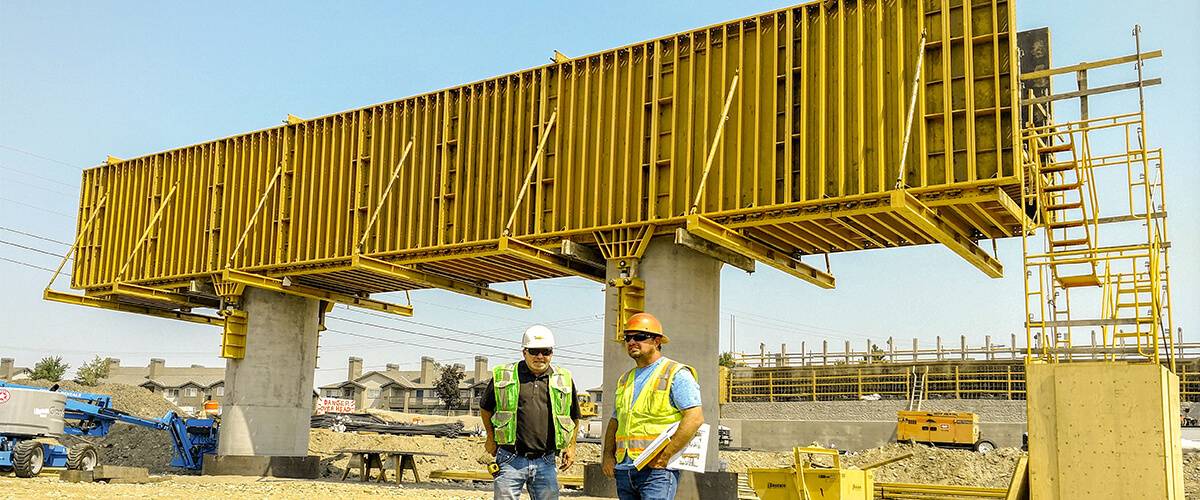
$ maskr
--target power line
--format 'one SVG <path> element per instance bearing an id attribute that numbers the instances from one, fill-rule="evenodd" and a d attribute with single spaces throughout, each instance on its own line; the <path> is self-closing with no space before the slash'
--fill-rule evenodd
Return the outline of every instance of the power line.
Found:
<path id="1" fill-rule="evenodd" d="M 428 327 L 461 334 L 474 336 L 509 343 L 520 344 L 520 341 L 508 338 L 499 337 L 488 335 L 478 332 L 471 332 L 463 330 L 421 322 L 409 319 L 401 319 L 370 312 L 352 309 L 347 306 L 346 309 L 359 313 L 391 320 Z M 558 350 L 587 356 L 594 354 L 580 351 L 574 351 L 563 349 Z"/>
<path id="2" fill-rule="evenodd" d="M 26 171 L 1 164 L 0 165 L 0 169 L 6 170 L 35 178 L 67 187 L 79 189 L 77 184 L 70 184 L 36 174 Z"/>
<path id="3" fill-rule="evenodd" d="M 16 264 L 35 269 L 37 269 L 53 273 L 55 269 L 52 269 L 24 262 L 3 257 L 0 257 L 0 260 Z M 72 275 L 64 270 L 59 274 L 70 277 Z"/>
<path id="4" fill-rule="evenodd" d="M 75 219 L 75 215 L 71 215 L 61 212 L 44 208 L 4 197 L 0 197 L 0 201 L 4 201 L 23 206 L 36 210 L 60 216 L 71 219 Z"/>
<path id="5" fill-rule="evenodd" d="M 0 230 L 3 230 L 18 234 L 29 237 L 41 240 L 56 243 L 68 247 L 72 246 L 72 244 L 61 241 L 18 230 L 3 226 L 0 226 Z"/>
<path id="6" fill-rule="evenodd" d="M 0 244 L 5 244 L 11 246 L 38 253 L 59 258 L 61 259 L 64 256 L 60 255 L 33 247 L 23 245 L 4 240 L 0 240 Z"/>
<path id="7" fill-rule="evenodd" d="M 0 144 L 0 148 L 20 153 L 32 157 L 70 167 L 83 172 L 83 168 L 75 166 L 75 165 L 59 160 L 41 155 L 11 146 Z"/>
<path id="8" fill-rule="evenodd" d="M 502 349 L 502 347 L 490 344 L 436 335 L 371 323 L 335 316 L 328 316 L 325 318 L 356 324 L 406 333 L 441 340 L 471 345 L 475 345 L 492 349 Z M 594 359 L 586 359 L 573 356 L 568 356 L 564 355 L 559 358 L 574 359 L 578 359 L 584 361 L 599 361 Z M 445 349 L 443 346 L 437 349 Z"/>
<path id="9" fill-rule="evenodd" d="M 18 180 L 10 179 L 8 182 L 19 184 L 32 188 L 45 191 L 56 194 L 70 197 L 74 198 L 77 194 L 68 193 L 58 190 L 41 186 L 34 184 Z"/>
<path id="10" fill-rule="evenodd" d="M 396 344 L 412 346 L 441 351 L 452 352 L 474 356 L 481 354 L 442 346 L 428 346 L 400 340 L 361 334 L 328 328 L 325 330 L 328 332 L 356 337 L 382 341 Z M 591 364 L 560 362 L 556 364 L 576 366 L 595 367 L 599 365 Z"/>

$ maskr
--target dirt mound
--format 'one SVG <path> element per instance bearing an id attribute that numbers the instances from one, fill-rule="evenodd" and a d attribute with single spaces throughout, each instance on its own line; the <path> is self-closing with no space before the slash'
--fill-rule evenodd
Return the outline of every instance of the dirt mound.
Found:
<path id="1" fill-rule="evenodd" d="M 112 397 L 113 408 L 129 414 L 144 418 L 161 418 L 169 411 L 180 412 L 179 408 L 158 394 L 153 393 L 142 387 L 120 384 L 100 384 L 96 386 L 86 386 L 70 381 L 59 382 L 60 389 L 78 392 L 108 395 Z M 53 383 L 45 381 L 22 381 L 23 385 L 50 387 Z"/>
<path id="2" fill-rule="evenodd" d="M 100 463 L 113 465 L 148 468 L 152 473 L 174 472 L 181 473 L 182 471 L 170 468 L 169 463 L 173 454 L 173 445 L 169 434 L 161 430 L 115 422 L 107 436 L 99 438 L 86 438 L 67 436 L 60 440 L 68 447 L 90 442 L 100 452 Z M 60 389 L 78 392 L 110 395 L 112 399 L 114 409 L 146 419 L 160 419 L 169 411 L 180 411 L 177 407 L 159 395 L 141 387 L 119 384 L 102 384 L 95 386 L 85 386 L 71 381 L 59 382 Z M 48 387 L 53 384 L 45 381 L 29 381 L 26 385 Z"/>
<path id="3" fill-rule="evenodd" d="M 914 457 L 874 469 L 876 482 L 944 484 L 991 487 L 1007 487 L 1017 460 L 1024 453 L 1015 448 L 1001 448 L 985 455 L 971 451 L 936 448 L 920 445 L 890 444 L 885 446 L 845 455 L 843 459 L 843 465 L 863 466 L 912 452 Z M 792 452 L 747 452 L 721 452 L 722 460 L 726 461 L 730 471 L 743 472 L 750 467 L 778 467 L 792 465 Z M 819 457 L 814 461 L 819 464 L 832 465 L 828 457 Z"/>
<path id="4" fill-rule="evenodd" d="M 311 429 L 309 443 L 309 453 L 322 457 L 324 476 L 339 476 L 348 465 L 349 457 L 337 450 L 359 448 L 366 449 L 416 451 L 442 454 L 445 456 L 416 456 L 415 460 L 422 473 L 435 470 L 485 470 L 480 460 L 485 458 L 483 438 L 474 437 L 442 438 L 427 436 L 400 436 L 373 434 L 340 433 L 325 429 Z M 598 445 L 579 443 L 576 464 L 565 473 L 572 475 L 583 475 L 582 466 L 583 461 L 598 462 L 600 451 Z"/>

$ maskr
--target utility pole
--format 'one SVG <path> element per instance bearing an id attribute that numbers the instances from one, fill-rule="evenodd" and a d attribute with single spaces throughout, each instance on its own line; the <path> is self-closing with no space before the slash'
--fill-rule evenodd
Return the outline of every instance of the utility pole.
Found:
<path id="1" fill-rule="evenodd" d="M 736 352 L 736 317 L 731 312 L 730 319 L 730 353 Z"/>

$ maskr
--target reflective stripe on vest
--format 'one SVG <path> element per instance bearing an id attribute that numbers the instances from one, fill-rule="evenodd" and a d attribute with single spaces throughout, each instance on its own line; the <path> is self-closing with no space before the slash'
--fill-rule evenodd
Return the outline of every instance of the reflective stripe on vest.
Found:
<path id="1" fill-rule="evenodd" d="M 618 424 L 616 439 L 616 460 L 621 463 L 627 455 L 631 460 L 635 460 L 642 451 L 668 427 L 682 419 L 682 413 L 672 405 L 670 399 L 670 387 L 676 374 L 682 369 L 687 368 L 697 380 L 696 372 L 692 367 L 664 358 L 649 378 L 639 394 L 636 401 L 633 400 L 635 370 L 631 370 L 621 377 L 618 382 L 615 399 Z"/>
<path id="2" fill-rule="evenodd" d="M 496 408 L 491 419 L 494 429 L 494 440 L 499 445 L 515 445 L 516 438 L 517 415 L 520 383 L 517 375 L 518 363 L 496 366 L 493 370 L 493 380 Z M 555 435 L 555 445 L 557 449 L 564 449 L 575 429 L 575 423 L 571 417 L 573 377 L 568 369 L 552 366 L 553 372 L 549 378 L 548 392 L 553 419 Z"/>

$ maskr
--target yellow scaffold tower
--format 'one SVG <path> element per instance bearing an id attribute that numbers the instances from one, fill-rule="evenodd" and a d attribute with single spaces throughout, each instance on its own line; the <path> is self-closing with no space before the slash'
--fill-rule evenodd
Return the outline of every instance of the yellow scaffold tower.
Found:
<path id="1" fill-rule="evenodd" d="M 1162 56 L 1162 51 L 1141 52 L 1139 27 L 1134 29 L 1137 51 L 1129 56 L 1022 74 L 1022 81 L 1029 82 L 1074 72 L 1078 88 L 1075 92 L 1039 96 L 1026 84 L 1023 136 L 1023 204 L 1032 212 L 1022 239 L 1024 253 L 1026 328 L 1030 360 L 1065 361 L 1074 338 L 1081 332 L 1101 333 L 1106 360 L 1137 360 L 1165 364 L 1174 372 L 1174 339 L 1172 326 L 1163 152 L 1147 141 L 1144 89 L 1162 80 L 1143 78 L 1143 61 Z M 1100 117 L 1089 116 L 1089 96 L 1124 90 L 1136 90 L 1138 95 L 1136 111 Z M 1093 88 L 1087 86 L 1089 70 L 1124 66 L 1132 62 L 1138 78 L 1130 83 Z M 1079 101 L 1078 120 L 1054 123 L 1051 102 L 1070 99 Z"/>

